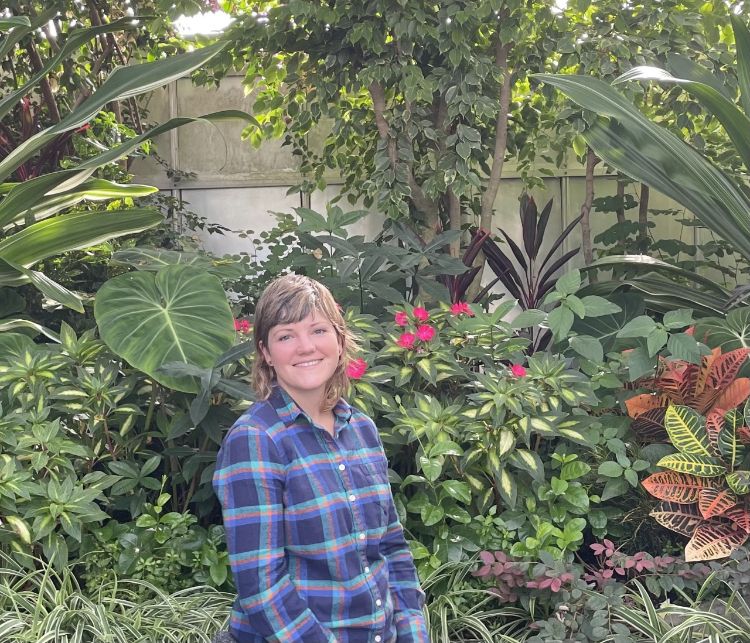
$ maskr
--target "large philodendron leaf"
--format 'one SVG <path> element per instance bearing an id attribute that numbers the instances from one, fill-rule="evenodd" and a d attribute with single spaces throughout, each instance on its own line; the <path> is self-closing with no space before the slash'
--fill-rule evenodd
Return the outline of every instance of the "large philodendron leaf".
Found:
<path id="1" fill-rule="evenodd" d="M 112 263 L 130 266 L 138 270 L 153 271 L 158 271 L 169 265 L 190 265 L 204 270 L 222 279 L 239 279 L 246 273 L 239 262 L 214 257 L 204 253 L 166 250 L 161 248 L 137 247 L 117 251 L 112 255 Z"/>
<path id="2" fill-rule="evenodd" d="M 685 562 L 691 562 L 720 559 L 729 556 L 747 540 L 748 534 L 733 522 L 722 518 L 715 518 L 699 525 L 692 536 L 685 549 Z"/>
<path id="3" fill-rule="evenodd" d="M 739 348 L 750 348 L 750 307 L 746 306 L 729 311 L 726 318 L 718 317 L 712 317 L 699 320 L 696 324 L 694 332 L 696 339 L 705 343 L 711 348 L 720 348 L 723 353 Z"/>
<path id="4" fill-rule="evenodd" d="M 607 122 L 599 121 L 583 134 L 587 143 L 606 163 L 632 178 L 646 184 L 679 203 L 695 214 L 705 226 L 731 243 L 743 257 L 750 259 L 750 199 L 731 178 L 703 157 L 694 149 L 662 127 L 650 121 L 628 100 L 604 81 L 588 76 L 545 75 L 536 77 L 555 86 L 580 106 L 612 119 Z"/>
<path id="5" fill-rule="evenodd" d="M 705 418 L 696 411 L 687 406 L 671 405 L 665 413 L 664 424 L 666 430 L 672 443 L 681 453 L 708 457 L 712 456 L 710 441 L 705 425 Z"/>
<path id="6" fill-rule="evenodd" d="M 115 353 L 163 385 L 185 392 L 199 392 L 200 386 L 195 378 L 168 376 L 158 370 L 165 363 L 182 362 L 203 368 L 211 368 L 222 354 L 232 346 L 235 336 L 232 314 L 219 279 L 201 270 L 188 266 L 169 266 L 156 273 L 141 271 L 118 276 L 105 283 L 97 293 L 94 310 L 96 319 L 102 339 Z"/>

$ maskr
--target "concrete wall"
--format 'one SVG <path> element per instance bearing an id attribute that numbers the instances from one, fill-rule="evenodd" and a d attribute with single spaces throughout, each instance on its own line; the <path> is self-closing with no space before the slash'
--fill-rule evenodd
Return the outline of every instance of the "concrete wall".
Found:
<path id="1" fill-rule="evenodd" d="M 276 221 L 272 212 L 291 212 L 293 208 L 302 205 L 324 212 L 326 203 L 339 192 L 341 181 L 334 175 L 329 176 L 328 188 L 309 197 L 298 192 L 288 194 L 288 188 L 298 181 L 297 160 L 279 141 L 267 141 L 257 150 L 241 138 L 242 122 L 227 122 L 219 124 L 198 123 L 179 128 L 157 139 L 158 153 L 177 173 L 196 173 L 193 177 L 170 180 L 162 167 L 150 160 L 137 162 L 134 166 L 136 180 L 153 184 L 185 200 L 189 209 L 234 231 L 252 230 L 256 232 L 272 227 Z M 160 122 L 177 115 L 197 116 L 224 109 L 251 110 L 252 96 L 245 96 L 239 75 L 224 79 L 219 90 L 194 87 L 187 78 L 151 95 L 148 105 L 150 121 Z M 579 213 L 586 189 L 581 166 L 556 171 L 557 176 L 544 180 L 544 189 L 532 192 L 540 208 L 550 197 L 555 200 L 547 238 L 551 240 Z M 519 238 L 518 201 L 523 185 L 512 163 L 507 163 L 496 203 L 495 226 L 504 228 L 512 237 Z M 206 235 L 203 241 L 207 249 L 218 254 L 237 254 L 250 250 L 251 244 L 235 232 L 224 235 Z M 657 225 L 652 234 L 657 238 L 679 238 L 688 243 L 696 242 L 697 229 L 684 227 L 674 219 L 661 216 L 654 219 Z M 615 214 L 592 212 L 592 235 L 605 230 L 615 222 Z M 615 194 L 616 186 L 614 177 L 598 174 L 595 187 L 597 197 Z M 357 232 L 372 236 L 381 228 L 382 216 L 375 213 L 363 220 Z M 650 202 L 652 208 L 677 207 L 673 202 L 652 191 Z M 580 231 L 576 229 L 560 252 L 581 246 Z M 635 220 L 638 214 L 633 210 L 627 215 Z"/>

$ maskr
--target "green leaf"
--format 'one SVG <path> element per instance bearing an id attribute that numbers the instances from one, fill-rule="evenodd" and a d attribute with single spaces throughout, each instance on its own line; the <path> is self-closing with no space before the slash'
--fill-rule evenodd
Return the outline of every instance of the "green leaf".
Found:
<path id="1" fill-rule="evenodd" d="M 428 527 L 438 523 L 444 518 L 445 513 L 442 507 L 433 505 L 426 505 L 421 511 L 421 518 L 425 527 Z"/>
<path id="2" fill-rule="evenodd" d="M 742 18 L 730 12 L 730 18 L 734 34 L 737 53 L 737 71 L 738 83 L 740 90 L 740 101 L 746 115 L 750 115 L 750 32 L 747 27 Z"/>
<path id="3" fill-rule="evenodd" d="M 629 322 L 617 333 L 617 337 L 624 338 L 647 338 L 656 327 L 656 322 L 650 317 L 646 315 L 640 315 Z"/>
<path id="4" fill-rule="evenodd" d="M 559 278 L 555 285 L 555 290 L 563 294 L 568 295 L 576 293 L 581 287 L 581 278 L 580 271 L 576 270 L 572 270 Z"/>
<path id="5" fill-rule="evenodd" d="M 544 466 L 539 455 L 534 451 L 523 449 L 516 449 L 509 457 L 509 462 L 518 468 L 526 471 L 531 475 L 533 479 L 542 484 L 545 479 Z"/>
<path id="6" fill-rule="evenodd" d="M 599 465 L 598 470 L 599 474 L 607 477 L 614 478 L 622 476 L 623 472 L 623 467 L 617 463 L 613 461 L 606 461 Z"/>
<path id="7" fill-rule="evenodd" d="M 575 319 L 573 313 L 565 306 L 561 305 L 551 311 L 548 315 L 548 324 L 553 333 L 556 338 L 561 339 L 568 335 Z"/>
<path id="8" fill-rule="evenodd" d="M 464 482 L 453 480 L 443 481 L 440 488 L 445 491 L 450 497 L 463 502 L 467 504 L 471 503 L 471 499 L 472 499 L 470 486 Z"/>
<path id="9" fill-rule="evenodd" d="M 585 317 L 597 317 L 607 315 L 611 315 L 619 313 L 622 309 L 616 304 L 602 297 L 595 295 L 588 295 L 581 298 L 585 309 Z"/>
<path id="10" fill-rule="evenodd" d="M 693 336 L 687 335 L 683 333 L 670 334 L 667 344 L 667 348 L 674 359 L 683 360 L 695 364 L 699 364 L 703 355 L 708 351 L 698 343 Z"/>
<path id="11" fill-rule="evenodd" d="M 189 266 L 170 266 L 156 273 L 139 272 L 122 275 L 107 281 L 97 293 L 94 310 L 102 339 L 117 354 L 164 385 L 186 392 L 199 392 L 198 383 L 192 378 L 166 376 L 159 372 L 159 367 L 167 362 L 178 361 L 204 368 L 211 368 L 219 357 L 233 345 L 235 335 L 232 315 L 223 288 L 216 277 Z"/>
<path id="12" fill-rule="evenodd" d="M 650 357 L 656 356 L 660 350 L 664 347 L 668 339 L 667 331 L 659 327 L 653 329 L 647 338 L 647 350 Z"/>
<path id="13" fill-rule="evenodd" d="M 567 306 L 576 316 L 580 318 L 584 318 L 586 314 L 586 310 L 584 305 L 582 301 L 577 296 L 573 295 L 569 295 L 565 297 L 563 305 Z"/>
<path id="14" fill-rule="evenodd" d="M 562 480 L 569 481 L 574 480 L 582 477 L 586 475 L 591 471 L 591 467 L 587 464 L 578 460 L 566 463 L 562 466 L 560 476 Z"/>
<path id="15" fill-rule="evenodd" d="M 513 320 L 511 324 L 512 328 L 518 329 L 536 326 L 544 322 L 548 315 L 543 311 L 535 309 L 528 309 L 519 313 Z"/>
<path id="16" fill-rule="evenodd" d="M 708 433 L 706 429 L 705 418 L 692 408 L 678 405 L 670 405 L 665 413 L 664 425 L 671 442 L 681 453 L 707 456 L 711 456 L 711 448 Z"/>
<path id="17" fill-rule="evenodd" d="M 442 461 L 438 458 L 429 458 L 425 456 L 420 456 L 418 460 L 419 468 L 430 482 L 434 482 L 439 478 L 442 473 Z"/>
<path id="18" fill-rule="evenodd" d="M 517 484 L 515 478 L 504 468 L 502 468 L 497 471 L 495 476 L 499 493 L 509 509 L 514 509 L 517 501 Z"/>
<path id="19" fill-rule="evenodd" d="M 693 323 L 692 314 L 692 310 L 688 309 L 680 309 L 678 310 L 668 311 L 663 318 L 663 325 L 669 330 L 674 330 L 682 328 Z"/>
<path id="20" fill-rule="evenodd" d="M 581 335 L 570 338 L 569 343 L 571 348 L 580 355 L 589 360 L 598 363 L 603 362 L 604 356 L 603 348 L 599 340 L 589 336 Z"/>

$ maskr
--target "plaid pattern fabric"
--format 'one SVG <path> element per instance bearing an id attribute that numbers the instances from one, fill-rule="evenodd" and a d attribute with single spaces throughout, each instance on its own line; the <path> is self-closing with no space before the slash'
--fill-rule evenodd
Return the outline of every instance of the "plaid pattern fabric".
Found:
<path id="1" fill-rule="evenodd" d="M 312 423 L 282 388 L 276 386 L 268 400 L 254 404 L 237 422 L 226 437 L 218 456 L 213 486 L 222 504 L 230 559 L 238 592 L 229 627 L 238 643 L 392 643 L 429 643 L 422 608 L 425 599 L 396 513 L 387 476 L 387 462 L 373 420 L 340 400 L 335 409 L 334 437 Z"/>

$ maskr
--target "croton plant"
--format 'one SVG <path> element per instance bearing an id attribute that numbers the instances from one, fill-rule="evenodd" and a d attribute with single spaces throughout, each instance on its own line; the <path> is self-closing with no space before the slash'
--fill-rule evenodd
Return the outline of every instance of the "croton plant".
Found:
<path id="1" fill-rule="evenodd" d="M 690 537 L 684 554 L 687 561 L 710 560 L 728 556 L 750 537 L 750 401 L 750 379 L 736 377 L 750 352 L 744 348 L 722 354 L 717 348 L 698 365 L 677 360 L 664 364 L 660 374 L 645 384 L 655 392 L 634 396 L 626 404 L 630 415 L 635 418 L 633 425 L 637 434 L 652 441 L 664 436 L 677 451 L 662 458 L 657 464 L 667 470 L 653 474 L 643 481 L 644 489 L 661 501 L 651 515 L 665 527 Z"/>

